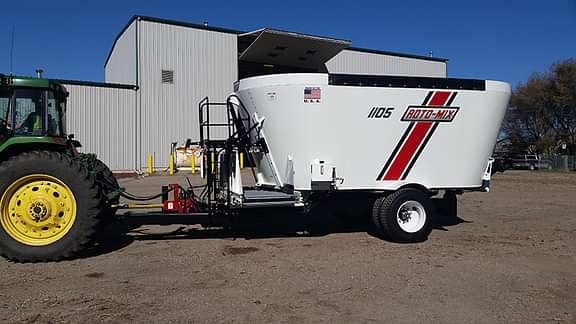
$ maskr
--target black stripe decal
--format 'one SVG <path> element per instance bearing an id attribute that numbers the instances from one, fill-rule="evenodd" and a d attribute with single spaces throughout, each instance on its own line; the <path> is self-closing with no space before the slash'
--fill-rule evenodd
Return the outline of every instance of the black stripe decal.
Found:
<path id="1" fill-rule="evenodd" d="M 434 92 L 435 91 L 430 91 L 425 98 L 423 104 L 422 102 L 422 106 L 426 106 L 428 102 L 432 96 L 432 95 Z"/>
<path id="2" fill-rule="evenodd" d="M 415 124 L 415 122 L 411 122 L 402 136 L 397 145 L 390 156 L 381 172 L 380 173 L 377 178 L 377 180 L 379 180 L 384 176 L 385 172 L 388 168 L 394 159 L 394 158 L 404 143 L 404 142 L 413 128 Z"/>
<path id="3" fill-rule="evenodd" d="M 453 92 L 447 103 L 444 105 L 448 107 L 451 106 L 451 105 L 455 98 L 458 93 L 459 92 Z"/>
<path id="4" fill-rule="evenodd" d="M 417 160 L 435 131 L 439 125 L 441 123 L 437 122 L 432 126 L 432 127 L 424 141 L 421 145 L 407 168 L 404 172 L 401 178 L 401 180 L 405 180 L 407 176 L 411 170 Z"/>

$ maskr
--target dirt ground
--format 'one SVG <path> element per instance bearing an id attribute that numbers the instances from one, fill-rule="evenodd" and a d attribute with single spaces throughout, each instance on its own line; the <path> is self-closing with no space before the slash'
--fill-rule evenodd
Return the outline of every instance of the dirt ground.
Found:
<path id="1" fill-rule="evenodd" d="M 82 259 L 46 264 L 15 264 L 0 259 L 0 323 L 56 323 L 195 322 L 228 323 L 264 322 L 295 323 L 306 322 L 365 323 L 576 323 L 576 174 L 512 171 L 496 175 L 491 193 L 470 193 L 460 197 L 459 217 L 434 229 L 428 241 L 418 244 L 399 244 L 383 241 L 367 233 L 363 226 L 352 226 L 340 218 L 341 225 L 328 227 L 325 233 L 315 234 L 291 225 L 302 223 L 302 219 L 291 219 L 292 223 L 265 230 L 251 230 L 249 226 L 234 233 L 212 230 L 200 230 L 190 225 L 149 225 L 150 219 L 127 218 L 111 227 L 107 242 Z M 132 192 L 154 192 L 158 183 L 167 181 L 162 176 L 139 180 L 125 179 L 121 182 Z M 276 215 L 272 212 L 262 217 L 275 220 Z"/>

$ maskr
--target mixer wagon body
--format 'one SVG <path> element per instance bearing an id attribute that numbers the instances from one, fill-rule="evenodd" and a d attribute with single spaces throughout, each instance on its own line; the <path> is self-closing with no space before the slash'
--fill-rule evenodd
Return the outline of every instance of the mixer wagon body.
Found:
<path id="1" fill-rule="evenodd" d="M 0 255 L 16 261 L 30 262 L 60 260 L 85 250 L 105 221 L 109 221 L 117 209 L 160 208 L 163 216 L 196 216 L 196 222 L 207 227 L 221 226 L 232 227 L 241 215 L 253 212 L 255 208 L 267 208 L 271 216 L 275 208 L 289 209 L 310 217 L 321 203 L 328 203 L 333 209 L 352 208 L 355 216 L 361 217 L 364 213 L 351 202 L 369 203 L 374 231 L 385 239 L 401 242 L 418 242 L 426 240 L 434 225 L 437 212 L 454 217 L 457 212 L 457 195 L 469 190 L 488 190 L 491 173 L 492 153 L 511 92 L 509 84 L 492 81 L 440 78 L 301 73 L 259 76 L 240 80 L 226 102 L 211 102 L 207 96 L 198 104 L 200 168 L 206 183 L 197 186 L 174 183 L 162 187 L 161 193 L 150 196 L 139 196 L 124 191 L 106 166 L 92 155 L 78 156 L 71 136 L 66 139 L 62 127 L 51 131 L 50 121 L 56 112 L 62 113 L 66 93 L 62 87 L 42 79 L 8 78 L 0 76 L 4 99 L 4 117 L 5 160 L 0 166 L 4 188 L 1 202 Z M 21 108 L 15 100 L 23 98 L 35 102 L 30 125 L 17 125 L 15 117 Z M 249 153 L 257 186 L 245 187 L 242 183 L 241 168 L 243 153 Z M 162 204 L 119 204 L 120 196 L 131 201 L 151 201 L 161 197 Z M 216 129 L 224 130 L 225 138 L 214 136 Z M 441 199 L 435 198 L 442 190 L 445 194 Z"/>
<path id="2" fill-rule="evenodd" d="M 367 190 L 393 191 L 408 185 L 417 185 L 429 190 L 446 189 L 471 190 L 481 189 L 489 176 L 490 157 L 506 110 L 511 90 L 507 83 L 480 80 L 416 78 L 315 74 L 283 74 L 253 77 L 241 80 L 236 84 L 236 94 L 250 115 L 251 122 L 260 125 L 250 136 L 264 139 L 268 150 L 267 154 L 257 153 L 253 154 L 256 165 L 257 183 L 264 186 L 291 187 L 300 191 L 330 190 L 334 191 Z"/>

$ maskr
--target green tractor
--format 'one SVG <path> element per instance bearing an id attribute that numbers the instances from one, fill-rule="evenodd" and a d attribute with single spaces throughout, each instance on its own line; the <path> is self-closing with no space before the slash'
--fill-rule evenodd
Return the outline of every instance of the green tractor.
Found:
<path id="1" fill-rule="evenodd" d="M 91 155 L 82 155 L 77 152 L 78 142 L 66 134 L 65 123 L 67 91 L 62 85 L 48 79 L 6 76 L 0 74 L 0 255 L 17 262 L 33 262 L 54 261 L 73 257 L 92 244 L 101 225 L 115 213 L 113 206 L 117 201 L 118 183 L 106 165 Z"/>

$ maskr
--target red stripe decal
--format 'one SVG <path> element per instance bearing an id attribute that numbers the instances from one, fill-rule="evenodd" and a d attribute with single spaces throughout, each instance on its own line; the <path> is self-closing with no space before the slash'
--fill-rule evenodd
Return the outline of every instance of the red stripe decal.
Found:
<path id="1" fill-rule="evenodd" d="M 396 158 L 390 167 L 385 175 L 383 180 L 398 180 L 401 176 L 404 170 L 409 163 L 412 157 L 422 142 L 431 127 L 433 123 L 431 122 L 420 122 L 416 124 L 416 125 L 398 154 Z"/>
<path id="2" fill-rule="evenodd" d="M 433 96 L 428 104 L 428 106 L 444 106 L 450 96 L 451 92 L 441 91 L 437 91 Z"/>
<path id="3" fill-rule="evenodd" d="M 414 157 L 420 146 L 424 141 L 430 130 L 435 122 L 416 122 L 415 126 L 404 143 L 393 161 L 381 180 L 399 180 Z M 452 93 L 448 91 L 436 91 L 427 104 L 429 106 L 444 106 Z"/>

